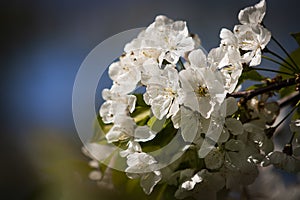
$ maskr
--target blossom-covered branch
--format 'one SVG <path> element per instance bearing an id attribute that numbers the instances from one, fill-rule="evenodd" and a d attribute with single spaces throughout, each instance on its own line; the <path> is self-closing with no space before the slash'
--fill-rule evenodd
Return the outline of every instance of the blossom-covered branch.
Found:
<path id="1" fill-rule="evenodd" d="M 220 44 L 206 53 L 201 46 L 200 40 L 196 34 L 190 34 L 186 21 L 175 21 L 162 15 L 156 17 L 155 21 L 124 47 L 124 54 L 109 66 L 108 74 L 113 82 L 112 86 L 103 90 L 102 95 L 105 102 L 101 105 L 99 113 L 99 121 L 102 128 L 102 140 L 94 142 L 100 145 L 117 146 L 117 153 L 109 156 L 113 163 L 119 163 L 124 166 L 124 171 L 129 179 L 139 179 L 144 192 L 149 196 L 161 184 L 163 189 L 169 186 L 175 186 L 174 196 L 180 200 L 190 196 L 197 198 L 215 199 L 220 191 L 235 190 L 253 183 L 258 175 L 258 166 L 266 166 L 273 165 L 294 172 L 300 169 L 300 162 L 296 151 L 300 152 L 299 121 L 293 122 L 292 131 L 296 132 L 289 144 L 296 143 L 290 153 L 275 151 L 273 138 L 266 134 L 266 130 L 273 130 L 271 126 L 280 114 L 280 105 L 275 101 L 270 100 L 270 93 L 292 85 L 299 86 L 300 82 L 299 74 L 280 70 L 270 69 L 269 71 L 289 76 L 283 80 L 277 77 L 273 79 L 264 86 L 251 90 L 235 92 L 245 78 L 249 68 L 254 71 L 254 66 L 259 66 L 271 37 L 271 32 L 261 24 L 266 13 L 266 0 L 261 0 L 258 4 L 241 10 L 238 15 L 240 24 L 235 25 L 232 30 L 223 28 L 220 32 Z M 137 92 L 137 88 L 142 88 L 142 94 Z M 235 98 L 240 98 L 240 106 Z M 255 70 L 257 76 L 261 76 Z M 274 60 L 277 64 L 281 62 Z"/>

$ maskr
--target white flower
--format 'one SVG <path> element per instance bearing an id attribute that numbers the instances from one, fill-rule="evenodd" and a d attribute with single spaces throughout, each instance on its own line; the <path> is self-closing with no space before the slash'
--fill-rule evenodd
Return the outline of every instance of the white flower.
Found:
<path id="1" fill-rule="evenodd" d="M 132 138 L 137 142 L 145 142 L 151 140 L 155 137 L 156 134 L 152 131 L 150 129 L 148 126 L 138 126 L 136 125 L 134 120 L 130 117 L 125 115 L 118 115 L 115 119 L 114 125 L 113 126 L 106 135 L 105 135 L 108 142 L 108 143 L 120 141 L 125 140 Z"/>
<path id="2" fill-rule="evenodd" d="M 113 126 L 105 136 L 107 140 L 108 143 L 116 142 L 119 141 L 126 140 L 132 137 L 133 137 L 134 131 L 134 127 L 135 123 L 133 119 L 131 117 L 124 115 L 117 115 L 115 119 L 114 124 Z"/>
<path id="3" fill-rule="evenodd" d="M 158 63 L 154 60 L 153 59 L 149 59 L 143 63 L 141 67 L 141 75 L 142 75 L 141 79 L 141 83 L 144 85 L 148 85 L 150 80 L 153 82 L 159 80 L 152 80 L 155 79 L 157 76 L 158 78 L 161 74 L 161 70 Z"/>
<path id="4" fill-rule="evenodd" d="M 167 60 L 169 63 L 176 64 L 181 56 L 182 58 L 185 53 L 194 49 L 194 43 L 193 39 L 189 35 L 187 27 L 186 22 L 180 21 L 174 21 L 170 19 L 165 16 L 157 16 L 154 22 L 144 31 L 140 33 L 138 37 L 131 42 L 127 44 L 124 49 L 126 53 L 138 49 L 148 49 L 146 48 L 155 49 L 161 51 L 159 58 L 159 63 L 162 64 L 163 60 Z"/>
<path id="5" fill-rule="evenodd" d="M 127 94 L 133 91 L 136 87 L 141 78 L 141 73 L 138 67 L 135 66 L 130 63 L 123 63 L 119 61 L 112 63 L 109 67 L 109 75 L 112 80 L 113 80 L 113 84 L 111 88 L 112 91 L 121 94 Z"/>
<path id="6" fill-rule="evenodd" d="M 181 106 L 180 109 L 175 118 L 172 118 L 173 123 L 175 127 L 176 128 L 180 128 L 180 130 L 183 140 L 186 142 L 192 143 L 192 142 L 196 144 L 200 142 L 195 140 L 199 139 L 201 133 L 206 133 L 207 130 L 209 125 L 209 120 L 202 117 L 199 113 L 188 108 L 184 106 Z"/>
<path id="7" fill-rule="evenodd" d="M 161 75 L 152 77 L 148 82 L 147 88 L 144 97 L 146 104 L 151 105 L 151 109 L 155 117 L 161 119 L 166 116 L 168 118 L 173 115 L 177 113 L 179 109 L 178 95 L 178 91 L 180 87 L 179 84 L 179 78 L 177 70 L 171 65 L 167 65 L 165 69 L 161 71 Z"/>
<path id="8" fill-rule="evenodd" d="M 238 44 L 238 40 L 236 36 L 229 30 L 225 28 L 222 28 L 220 32 L 221 43 L 220 41 L 220 43 L 225 46 L 231 46 L 233 48 L 237 48 L 237 49 L 239 48 Z"/>
<path id="9" fill-rule="evenodd" d="M 221 46 L 217 48 L 212 49 L 209 53 L 208 56 L 208 61 L 210 65 L 211 68 L 216 71 L 220 71 L 224 84 L 225 88 L 228 93 L 232 93 L 235 89 L 238 82 L 239 77 L 241 76 L 242 70 L 241 56 L 237 48 L 233 45 L 227 45 L 229 46 Z M 222 33 L 221 31 L 221 37 L 224 37 L 224 28 Z M 225 41 L 226 40 L 232 40 L 228 38 L 227 38 L 223 38 L 225 44 Z"/>
<path id="10" fill-rule="evenodd" d="M 204 75 L 205 71 L 207 71 L 206 69 L 202 69 L 196 70 L 189 68 L 189 69 L 181 71 L 179 75 L 180 75 L 180 80 L 182 87 L 183 94 L 182 101 L 183 105 L 186 106 L 194 111 L 200 112 L 202 116 L 206 118 L 209 118 L 211 113 L 213 110 L 215 103 L 211 99 L 210 93 L 209 93 Z"/>
<path id="11" fill-rule="evenodd" d="M 127 143 L 128 148 L 126 150 L 122 151 L 120 151 L 120 156 L 123 157 L 127 157 L 127 156 L 136 152 L 142 152 L 142 149 L 139 143 L 135 141 L 131 140 Z"/>
<path id="12" fill-rule="evenodd" d="M 182 98 L 182 103 L 186 106 L 193 110 L 199 112 L 204 118 L 209 118 L 216 104 L 221 104 L 224 99 L 226 94 L 223 83 L 222 78 L 210 68 L 207 67 L 206 58 L 204 54 L 201 50 L 196 50 L 190 53 L 189 58 L 191 65 L 188 69 L 180 71 L 179 75 L 182 88 L 183 97 Z"/>
<path id="13" fill-rule="evenodd" d="M 181 187 L 186 190 L 190 190 L 194 189 L 194 187 L 196 184 L 201 182 L 202 180 L 203 182 L 203 178 L 201 177 L 197 174 L 195 174 L 191 179 L 191 180 L 186 181 L 182 183 Z"/>
<path id="14" fill-rule="evenodd" d="M 119 93 L 115 93 L 110 90 L 106 89 L 105 88 L 102 92 L 102 96 L 104 100 L 106 100 L 102 105 L 99 112 L 102 119 L 104 123 L 111 123 L 115 121 L 115 117 L 118 115 L 126 115 L 130 112 L 133 112 L 135 108 L 136 98 L 134 95 L 120 95 Z"/>
<path id="15" fill-rule="evenodd" d="M 249 63 L 249 66 L 256 66 L 260 64 L 262 51 L 269 42 L 271 38 L 271 33 L 265 28 L 260 25 L 251 25 L 245 24 L 247 25 L 236 25 L 234 28 L 234 32 L 237 38 L 238 38 L 239 44 L 240 49 L 241 49 L 246 52 L 242 57 L 245 63 Z"/>
<path id="16" fill-rule="evenodd" d="M 239 12 L 238 18 L 241 24 L 260 24 L 262 21 L 266 12 L 266 4 L 265 0 L 261 0 L 259 3 L 253 6 L 248 7 L 244 9 Z"/>
<path id="17" fill-rule="evenodd" d="M 204 199 L 216 199 L 216 195 L 219 190 L 223 188 L 225 184 L 225 180 L 221 175 L 220 173 L 216 172 L 212 173 L 205 169 L 202 169 L 202 170 L 198 172 L 188 180 L 183 182 L 175 194 L 175 197 L 179 199 L 184 199 L 189 196 L 191 196 L 197 199 L 200 197 Z"/>
<path id="18" fill-rule="evenodd" d="M 134 152 L 136 153 L 129 154 L 127 157 L 127 164 L 128 166 L 125 171 L 126 172 L 128 177 L 133 179 L 141 177 L 140 178 L 140 184 L 146 194 L 150 194 L 152 191 L 155 185 L 161 180 L 162 176 L 161 172 L 156 169 L 157 167 L 157 161 L 150 155 L 143 152 Z"/>

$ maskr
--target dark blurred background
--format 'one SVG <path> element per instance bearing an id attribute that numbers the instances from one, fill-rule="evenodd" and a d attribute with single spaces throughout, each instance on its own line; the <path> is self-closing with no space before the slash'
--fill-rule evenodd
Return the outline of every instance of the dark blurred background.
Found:
<path id="1" fill-rule="evenodd" d="M 76 132 L 72 117 L 72 89 L 76 74 L 83 60 L 92 49 L 102 41 L 115 34 L 130 29 L 149 25 L 159 13 L 174 19 L 182 19 L 187 21 L 190 31 L 199 35 L 202 41 L 203 48 L 209 49 L 217 46 L 219 42 L 219 32 L 222 27 L 233 28 L 234 24 L 238 24 L 237 15 L 241 8 L 255 4 L 259 0 L 188 0 L 146 1 L 142 0 L 78 1 L 56 0 L 49 1 L 29 0 L 24 1 L 12 0 L 0 2 L 0 7 L 0 55 L 1 61 L 0 76 L 0 113 L 1 124 L 0 151 L 0 199 L 101 199 L 101 193 L 94 184 L 88 180 L 85 166 L 88 160 L 81 153 L 81 142 Z M 267 6 L 267 13 L 264 22 L 278 40 L 282 42 L 290 52 L 298 46 L 288 33 L 300 31 L 299 22 L 299 12 L 300 2 L 296 0 L 269 0 Z"/>

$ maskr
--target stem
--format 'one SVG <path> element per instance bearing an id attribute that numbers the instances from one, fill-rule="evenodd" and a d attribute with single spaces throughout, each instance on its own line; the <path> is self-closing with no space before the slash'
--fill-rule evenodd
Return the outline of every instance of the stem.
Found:
<path id="1" fill-rule="evenodd" d="M 284 63 L 282 63 L 278 62 L 278 61 L 266 56 L 262 55 L 262 59 L 263 58 L 270 61 L 280 65 L 293 72 L 294 71 L 293 68 L 292 68 Z"/>
<path id="2" fill-rule="evenodd" d="M 285 48 L 281 45 L 277 39 L 276 40 L 274 36 L 271 36 L 271 38 L 283 51 L 288 57 L 297 69 L 299 69 L 299 68 L 296 63 L 292 58 Z"/>
<path id="3" fill-rule="evenodd" d="M 167 186 L 166 182 L 161 188 L 156 199 L 157 200 L 161 200 L 164 198 L 162 198 L 165 191 L 167 187 Z"/>
<path id="4" fill-rule="evenodd" d="M 253 67 L 253 69 L 263 71 L 267 71 L 276 73 L 288 75 L 293 76 L 293 74 L 286 72 L 275 70 L 263 68 L 259 68 Z"/>
<path id="5" fill-rule="evenodd" d="M 297 77 L 295 78 L 285 79 L 285 80 L 278 82 L 272 83 L 264 87 L 259 88 L 257 89 L 244 91 L 232 93 L 227 95 L 227 97 L 242 98 L 244 99 L 240 102 L 244 103 L 248 102 L 246 101 L 256 96 L 270 91 L 277 90 L 278 90 L 285 87 L 295 85 L 299 83 L 300 83 L 300 79 Z"/>
<path id="6" fill-rule="evenodd" d="M 273 128 L 277 129 L 291 114 L 295 111 L 296 108 L 297 110 L 298 105 L 300 101 L 300 99 L 298 102 L 288 114 Z"/>
<path id="7" fill-rule="evenodd" d="M 296 101 L 300 99 L 300 95 L 299 91 L 296 91 L 287 96 L 279 100 L 278 101 L 279 107 L 281 108 L 287 106 L 285 105 L 293 104 L 291 105 L 295 104 Z"/>
<path id="8" fill-rule="evenodd" d="M 293 131 L 292 136 L 290 139 L 289 144 L 292 144 L 294 138 L 296 134 L 296 132 L 294 132 Z"/>
<path id="9" fill-rule="evenodd" d="M 285 63 L 293 69 L 293 71 L 297 71 L 297 67 L 296 69 L 295 66 L 294 66 L 288 62 L 287 63 L 286 59 L 282 58 L 281 56 L 276 53 L 272 51 L 267 48 L 266 49 L 265 47 L 264 52 L 269 53 L 274 56 L 276 57 Z"/>

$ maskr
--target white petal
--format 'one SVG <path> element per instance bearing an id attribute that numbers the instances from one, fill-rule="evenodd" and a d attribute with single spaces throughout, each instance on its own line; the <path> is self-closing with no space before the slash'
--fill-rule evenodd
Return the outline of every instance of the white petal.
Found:
<path id="1" fill-rule="evenodd" d="M 257 24 L 261 23 L 265 14 L 266 10 L 266 4 L 265 0 L 261 0 L 259 3 L 253 6 L 248 7 L 240 11 L 239 16 L 238 14 L 239 21 L 243 24 Z"/>
<path id="2" fill-rule="evenodd" d="M 137 142 L 145 142 L 151 140 L 155 137 L 156 134 L 150 130 L 151 129 L 147 126 L 137 126 L 136 130 L 135 128 L 134 136 L 134 140 Z"/>
<path id="3" fill-rule="evenodd" d="M 189 54 L 188 58 L 190 62 L 192 67 L 198 68 L 207 67 L 207 62 L 206 57 L 202 50 L 198 49 L 193 51 Z"/>
<path id="4" fill-rule="evenodd" d="M 153 190 L 154 186 L 161 180 L 162 176 L 160 172 L 159 171 L 155 172 L 157 173 L 153 172 L 145 174 L 141 177 L 140 184 L 143 189 L 145 193 L 149 195 Z"/>

